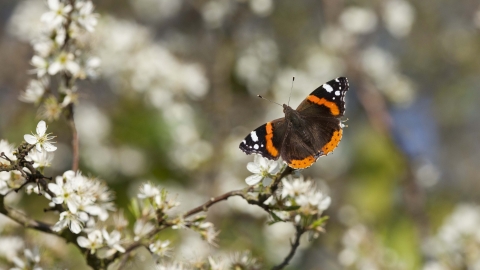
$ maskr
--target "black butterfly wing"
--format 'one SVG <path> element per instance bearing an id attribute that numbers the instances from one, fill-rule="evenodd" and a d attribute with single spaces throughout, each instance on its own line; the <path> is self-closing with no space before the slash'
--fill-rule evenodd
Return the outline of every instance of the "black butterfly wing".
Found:
<path id="1" fill-rule="evenodd" d="M 266 158 L 274 160 L 279 159 L 281 151 L 283 142 L 287 129 L 285 118 L 279 118 L 263 125 L 259 127 L 246 136 L 244 140 L 240 143 L 239 148 L 247 154 L 259 154 Z"/>
<path id="2" fill-rule="evenodd" d="M 349 88 L 349 84 L 347 78 L 343 77 L 339 77 L 320 86 L 316 89 L 295 109 L 303 115 L 312 116 L 334 117 L 338 118 L 343 116 L 345 111 L 345 95 Z"/>

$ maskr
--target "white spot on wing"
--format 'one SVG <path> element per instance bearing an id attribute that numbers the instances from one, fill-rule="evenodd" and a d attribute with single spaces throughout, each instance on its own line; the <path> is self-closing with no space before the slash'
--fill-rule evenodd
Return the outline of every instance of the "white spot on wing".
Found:
<path id="1" fill-rule="evenodd" d="M 246 144 L 246 140 L 241 141 L 244 143 L 242 144 Z"/>
<path id="2" fill-rule="evenodd" d="M 340 95 L 340 91 L 335 91 L 335 95 L 338 96 Z"/>
<path id="3" fill-rule="evenodd" d="M 258 141 L 258 137 L 255 131 L 252 131 L 251 134 L 250 134 L 253 141 L 256 142 Z"/>
<path id="4" fill-rule="evenodd" d="M 259 148 L 258 144 L 255 144 L 254 147 L 254 149 L 258 149 Z"/>
<path id="5" fill-rule="evenodd" d="M 333 89 L 329 84 L 323 84 L 322 86 L 326 91 L 330 93 L 331 91 L 332 93 Z"/>
<path id="6" fill-rule="evenodd" d="M 337 82 L 339 82 L 339 79 L 337 78 L 334 80 Z"/>

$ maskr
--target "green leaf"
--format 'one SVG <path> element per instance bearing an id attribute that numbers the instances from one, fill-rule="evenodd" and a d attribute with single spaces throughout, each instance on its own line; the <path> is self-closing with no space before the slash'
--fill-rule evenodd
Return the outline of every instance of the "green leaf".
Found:
<path id="1" fill-rule="evenodd" d="M 316 228 L 324 224 L 329 218 L 328 216 L 324 216 L 318 219 L 313 222 L 312 222 L 311 226 L 312 228 Z"/>

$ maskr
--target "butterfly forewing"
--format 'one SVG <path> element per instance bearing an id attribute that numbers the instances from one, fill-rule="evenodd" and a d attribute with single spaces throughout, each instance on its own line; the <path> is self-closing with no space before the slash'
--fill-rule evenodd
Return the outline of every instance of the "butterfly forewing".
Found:
<path id="1" fill-rule="evenodd" d="M 345 109 L 345 95 L 349 88 L 349 84 L 347 78 L 343 77 L 339 77 L 324 84 L 320 86 L 316 89 L 295 109 L 303 114 L 322 116 L 340 117 L 344 115 Z"/>
<path id="2" fill-rule="evenodd" d="M 240 149 L 247 154 L 259 154 L 266 158 L 275 160 L 279 158 L 282 145 L 286 130 L 286 123 L 285 118 L 279 118 L 263 125 L 259 127 L 246 136 L 244 140 L 240 143 Z"/>

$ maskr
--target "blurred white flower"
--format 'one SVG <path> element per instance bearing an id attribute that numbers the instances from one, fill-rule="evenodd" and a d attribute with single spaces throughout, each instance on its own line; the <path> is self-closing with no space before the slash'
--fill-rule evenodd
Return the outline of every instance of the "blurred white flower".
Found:
<path id="1" fill-rule="evenodd" d="M 2 139 L 1 141 L 0 139 L 0 153 L 4 152 L 3 153 L 11 160 L 14 161 L 17 159 L 15 155 L 13 155 L 14 147 L 14 146 L 7 141 Z M 0 165 L 10 165 L 10 163 L 9 161 L 5 159 L 0 157 Z"/>
<path id="2" fill-rule="evenodd" d="M 66 89 L 61 91 L 64 96 L 64 97 L 60 105 L 65 108 L 66 107 L 71 104 L 76 104 L 78 100 L 78 95 L 76 91 L 76 88 L 71 88 L 73 89 Z"/>
<path id="3" fill-rule="evenodd" d="M 23 176 L 20 171 L 15 170 L 7 172 L 8 171 L 1 171 L 0 174 L 0 193 L 1 195 L 5 195 L 13 189 L 17 189 L 18 188 L 23 184 L 24 184 L 26 180 Z"/>
<path id="4" fill-rule="evenodd" d="M 354 34 L 365 34 L 369 33 L 373 31 L 377 25 L 377 17 L 373 10 L 368 8 L 356 7 L 347 7 L 341 14 L 339 19 L 342 26 L 347 30 Z"/>
<path id="5" fill-rule="evenodd" d="M 216 246 L 216 239 L 220 232 L 220 231 L 215 230 L 213 223 L 209 222 L 202 222 L 199 224 L 197 224 L 197 228 L 198 228 L 200 234 L 205 241 L 211 245 Z"/>
<path id="6" fill-rule="evenodd" d="M 45 121 L 41 120 L 37 125 L 36 132 L 37 134 L 28 135 L 30 134 L 23 135 L 26 142 L 32 145 L 36 145 L 36 148 L 38 152 L 42 152 L 42 150 L 49 152 L 55 151 L 58 148 L 51 143 L 49 141 L 55 137 L 53 136 L 49 136 L 49 133 L 46 133 L 47 127 Z"/>
<path id="7" fill-rule="evenodd" d="M 43 82 L 39 80 L 31 80 L 28 86 L 25 91 L 20 95 L 19 100 L 28 103 L 33 103 L 38 104 L 41 100 L 44 95 L 45 91 L 45 86 Z"/>
<path id="8" fill-rule="evenodd" d="M 169 248 L 170 242 L 169 240 L 164 241 L 158 240 L 148 246 L 150 251 L 158 256 L 162 257 L 166 256 L 168 257 L 170 256 L 171 248 Z"/>
<path id="9" fill-rule="evenodd" d="M 147 221 L 147 222 L 142 219 L 139 219 L 135 222 L 134 227 L 134 233 L 135 235 L 134 240 L 137 241 L 152 231 L 155 227 L 152 223 Z"/>
<path id="10" fill-rule="evenodd" d="M 292 181 L 287 180 L 287 178 L 283 178 L 282 181 L 283 185 L 282 194 L 282 198 L 291 197 L 296 197 L 302 194 L 304 194 L 311 190 L 313 188 L 310 180 L 305 181 L 302 176 L 299 178 L 297 178 Z"/>
<path id="11" fill-rule="evenodd" d="M 254 162 L 249 162 L 247 165 L 247 169 L 254 174 L 246 178 L 245 181 L 248 185 L 255 185 L 265 179 L 272 179 L 273 176 L 279 172 L 282 166 L 280 161 L 269 160 L 259 155 L 254 155 Z"/>
<path id="12" fill-rule="evenodd" d="M 35 162 L 33 164 L 34 169 L 35 168 L 39 168 L 50 167 L 53 159 L 53 153 L 48 152 L 44 151 L 40 152 L 33 150 L 29 152 L 27 157 L 26 158 L 27 160 Z"/>
<path id="13" fill-rule="evenodd" d="M 49 28 L 56 28 L 66 22 L 67 16 L 72 10 L 72 6 L 67 4 L 63 3 L 63 1 L 57 0 L 48 0 L 48 6 L 50 10 L 50 11 L 42 15 L 41 20 L 42 22 L 46 23 Z"/>
<path id="14" fill-rule="evenodd" d="M 26 249 L 24 251 L 24 259 L 22 259 L 17 256 L 13 257 L 12 260 L 16 267 L 10 268 L 10 270 L 22 270 L 27 269 L 38 270 L 42 270 L 42 268 L 38 266 L 38 265 L 40 261 L 40 257 L 38 249 L 32 249 L 34 250 Z"/>
<path id="15" fill-rule="evenodd" d="M 61 52 L 55 60 L 48 68 L 48 72 L 50 75 L 54 75 L 61 71 L 67 71 L 74 76 L 77 76 L 80 71 L 80 67 L 78 63 L 75 61 L 75 57 L 72 53 L 62 52 Z"/>
<path id="16" fill-rule="evenodd" d="M 148 198 L 152 198 L 156 196 L 160 195 L 160 189 L 154 186 L 150 183 L 145 183 L 140 187 L 139 192 L 137 195 L 138 198 L 143 199 Z"/>
<path id="17" fill-rule="evenodd" d="M 315 214 L 313 213 L 320 214 L 329 207 L 331 202 L 331 198 L 327 195 L 326 195 L 319 191 L 310 190 L 310 191 L 297 197 L 295 202 L 302 207 L 298 210 L 301 212 L 305 212 L 309 214 Z"/>
<path id="18" fill-rule="evenodd" d="M 33 42 L 33 47 L 34 51 L 38 54 L 39 57 L 44 58 L 49 57 L 52 52 L 55 46 L 54 42 L 50 39 L 41 39 Z M 42 67 L 43 61 L 36 61 L 38 60 L 34 61 L 39 63 L 33 63 L 33 57 L 32 60 L 32 65 Z"/>
<path id="19" fill-rule="evenodd" d="M 94 6 L 93 5 L 91 1 L 86 1 L 82 2 L 77 2 L 76 4 L 76 8 L 79 12 L 79 14 L 77 20 L 78 24 L 85 28 L 87 31 L 92 32 L 95 30 L 95 26 L 97 25 L 97 17 L 98 15 L 93 13 Z"/>
<path id="20" fill-rule="evenodd" d="M 32 57 L 31 64 L 35 67 L 34 71 L 36 71 L 37 75 L 38 78 L 43 77 L 47 72 L 48 66 L 49 64 L 47 60 L 42 57 L 38 56 L 39 55 L 35 55 Z"/>
<path id="21" fill-rule="evenodd" d="M 122 236 L 120 232 L 115 230 L 114 230 L 110 233 L 109 233 L 104 229 L 103 228 L 102 233 L 103 237 L 108 247 L 108 248 L 102 256 L 102 257 L 106 258 L 111 256 L 118 252 L 124 253 L 126 251 L 125 250 L 120 244 Z"/>
<path id="22" fill-rule="evenodd" d="M 102 234 L 99 230 L 95 230 L 89 233 L 88 232 L 87 238 L 83 236 L 79 236 L 77 239 L 77 242 L 79 246 L 84 248 L 89 249 L 91 254 L 95 254 L 96 251 L 103 246 L 103 241 Z"/>
<path id="23" fill-rule="evenodd" d="M 475 12 L 473 20 L 474 27 L 475 26 L 480 29 L 480 8 Z"/>
<path id="24" fill-rule="evenodd" d="M 129 0 L 130 4 L 132 5 L 138 16 L 145 20 L 152 22 L 156 22 L 173 17 L 178 14 L 181 9 L 183 1 L 181 0 Z"/>
<path id="25" fill-rule="evenodd" d="M 273 9 L 273 1 L 271 0 L 250 0 L 249 4 L 250 8 L 256 15 L 261 16 L 266 16 L 270 15 Z"/>
<path id="26" fill-rule="evenodd" d="M 3 247 L 9 247 L 7 248 L 0 248 L 0 257 L 7 258 L 12 258 L 16 256 L 23 247 L 24 249 L 25 241 L 20 237 L 14 236 L 2 235 L 2 237 L 0 237 L 0 246 Z"/>
<path id="27" fill-rule="evenodd" d="M 209 1 L 205 4 L 202 7 L 201 13 L 202 13 L 203 20 L 204 20 L 208 27 L 213 28 L 217 28 L 221 26 L 225 17 L 226 17 L 230 10 L 230 5 L 229 1 L 226 1 L 223 0 L 219 1 Z"/>
<path id="28" fill-rule="evenodd" d="M 406 37 L 409 34 L 414 21 L 414 17 L 415 13 L 413 8 L 411 4 L 407 1 L 403 0 L 390 0 L 385 2 L 384 3 L 383 18 L 385 22 L 385 26 L 392 35 L 398 38 Z"/>

